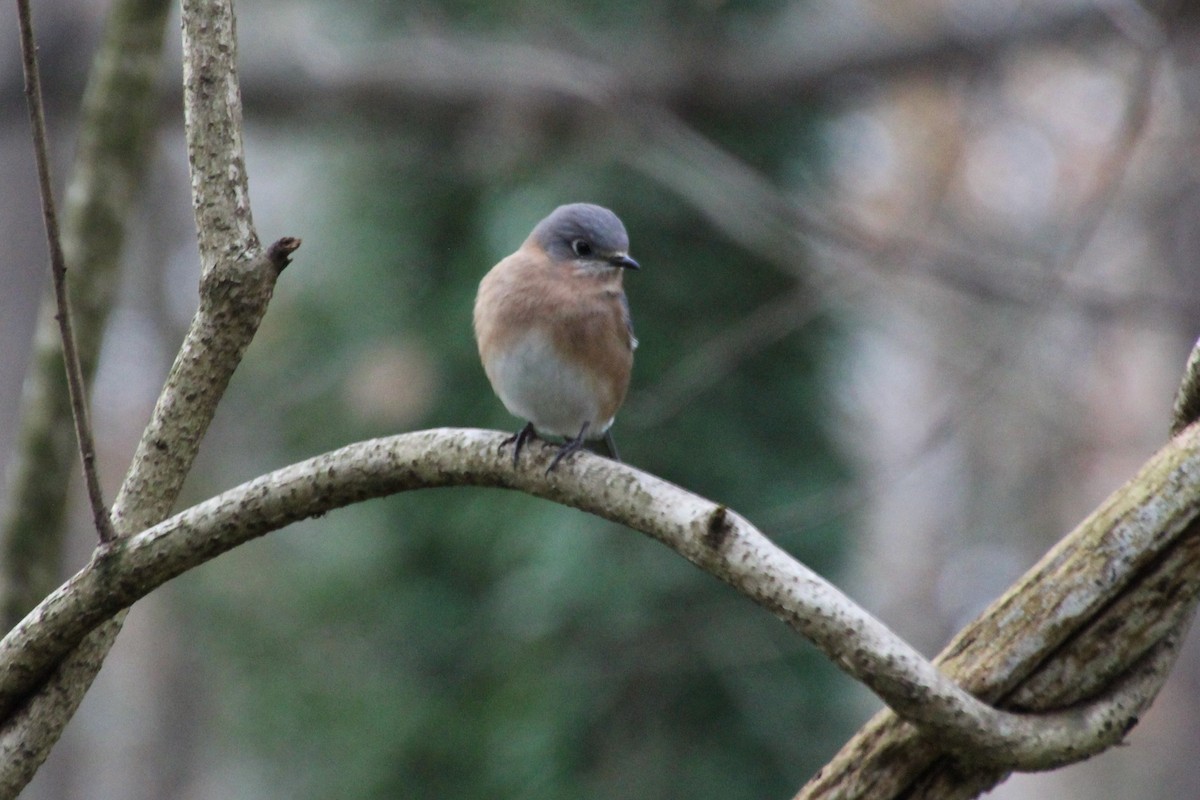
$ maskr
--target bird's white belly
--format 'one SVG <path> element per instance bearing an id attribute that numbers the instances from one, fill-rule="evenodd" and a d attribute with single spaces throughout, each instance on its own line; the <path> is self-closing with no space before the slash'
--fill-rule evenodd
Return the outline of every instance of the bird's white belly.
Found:
<path id="1" fill-rule="evenodd" d="M 544 332 L 535 329 L 494 357 L 487 366 L 487 372 L 496 392 L 510 413 L 533 423 L 538 432 L 571 438 L 577 436 L 584 421 L 589 424 L 586 438 L 599 438 L 612 423 L 612 419 L 598 420 L 599 408 L 598 393 L 593 380 L 587 371 L 564 360 L 555 349 Z"/>

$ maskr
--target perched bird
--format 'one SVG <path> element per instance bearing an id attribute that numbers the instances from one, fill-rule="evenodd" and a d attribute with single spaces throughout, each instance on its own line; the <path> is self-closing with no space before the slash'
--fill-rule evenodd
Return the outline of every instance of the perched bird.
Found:
<path id="1" fill-rule="evenodd" d="M 619 460 L 609 429 L 626 395 L 636 345 L 622 279 L 624 270 L 640 268 L 628 254 L 629 241 L 625 226 L 612 211 L 594 204 L 576 203 L 558 207 L 535 227 L 519 249 L 495 265 L 481 281 L 474 309 L 474 329 L 481 360 L 492 387 L 510 413 L 528 422 L 522 429 L 500 445 L 514 444 L 514 467 L 524 444 L 532 437 L 550 435 L 566 440 L 546 471 L 551 472 L 563 458 L 581 448 L 586 441 L 604 439 L 610 454 Z"/>

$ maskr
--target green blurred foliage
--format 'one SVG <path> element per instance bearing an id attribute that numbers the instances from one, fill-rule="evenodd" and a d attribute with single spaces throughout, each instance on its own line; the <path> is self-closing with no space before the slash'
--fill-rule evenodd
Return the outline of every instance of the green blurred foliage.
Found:
<path id="1" fill-rule="evenodd" d="M 260 760 L 269 797 L 765 798 L 787 796 L 824 762 L 857 721 L 844 696 L 851 684 L 779 621 L 649 539 L 576 511 L 505 491 L 463 489 L 405 495 L 345 509 L 243 548 L 189 584 L 212 667 L 221 674 L 221 719 L 235 749 Z M 626 278 L 639 340 L 631 405 L 696 347 L 795 285 L 792 279 L 730 243 L 670 191 L 562 131 L 495 168 L 455 120 L 433 116 L 382 132 L 318 126 L 307 132 L 323 209 L 280 287 L 279 297 L 228 398 L 245 447 L 229 446 L 223 481 L 367 437 L 432 426 L 519 427 L 491 392 L 477 358 L 469 320 L 477 282 L 494 262 L 517 247 L 535 222 L 559 203 L 585 199 L 612 207 L 624 219 L 643 270 Z M 755 521 L 843 483 L 845 469 L 825 432 L 828 400 L 823 378 L 838 341 L 836 322 L 825 317 L 761 350 L 680 409 L 651 424 L 619 415 L 614 429 L 625 460 L 738 510 Z M 778 109 L 751 117 L 687 121 L 771 178 L 815 155 L 805 149 L 811 116 L 805 109 Z M 611 36 L 645 16 L 680 20 L 681 30 L 717 30 L 768 4 L 725 4 L 717 15 L 696 3 L 592 4 L 554 11 L 555 23 L 579 30 L 601 22 Z M 780 544 L 823 573 L 834 575 L 843 543 L 836 519 L 770 532 Z M 486 29 L 547 15 L 541 3 L 438 3 L 447 25 Z M 401 25 L 411 15 L 377 3 L 368 24 Z"/>

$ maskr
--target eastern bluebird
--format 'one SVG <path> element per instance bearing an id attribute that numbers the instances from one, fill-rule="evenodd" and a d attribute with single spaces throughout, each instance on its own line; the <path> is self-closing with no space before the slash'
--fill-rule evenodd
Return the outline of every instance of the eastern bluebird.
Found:
<path id="1" fill-rule="evenodd" d="M 589 440 L 604 439 L 611 455 L 619 460 L 609 429 L 627 392 L 636 345 L 626 297 L 622 287 L 623 270 L 640 268 L 628 254 L 629 241 L 624 225 L 612 211 L 594 204 L 576 203 L 558 207 L 537 225 L 519 249 L 495 265 L 481 281 L 474 309 L 474 329 L 483 366 L 493 389 L 510 413 L 528 421 L 522 429 L 500 445 L 514 444 L 514 467 L 524 444 L 532 437 L 547 434 L 565 439 L 546 473 Z"/>

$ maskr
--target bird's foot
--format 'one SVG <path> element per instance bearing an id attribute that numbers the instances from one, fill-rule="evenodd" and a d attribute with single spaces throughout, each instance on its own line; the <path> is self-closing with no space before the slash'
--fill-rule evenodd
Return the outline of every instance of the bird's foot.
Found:
<path id="1" fill-rule="evenodd" d="M 531 439 L 537 438 L 537 434 L 531 421 L 516 433 L 502 441 L 498 447 L 498 452 L 502 451 L 504 447 L 510 444 L 514 444 L 513 466 L 516 468 L 522 447 Z"/>
<path id="2" fill-rule="evenodd" d="M 547 475 L 567 456 L 579 450 L 583 447 L 589 423 L 585 422 L 580 430 L 579 434 L 575 438 L 568 441 L 563 444 L 546 470 Z"/>

